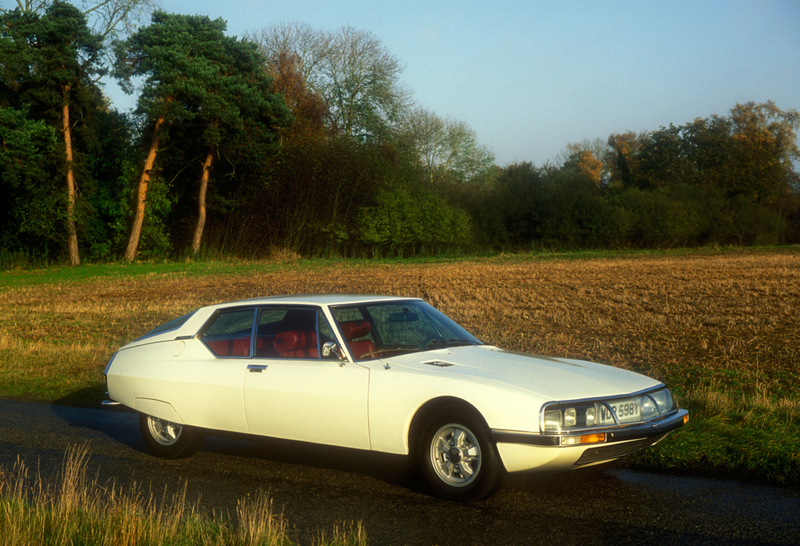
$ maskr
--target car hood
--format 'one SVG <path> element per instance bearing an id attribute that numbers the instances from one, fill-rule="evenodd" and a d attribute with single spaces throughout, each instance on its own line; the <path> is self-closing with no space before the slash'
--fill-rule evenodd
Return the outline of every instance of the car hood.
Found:
<path id="1" fill-rule="evenodd" d="M 494 382 L 529 391 L 549 400 L 557 401 L 628 394 L 660 385 L 658 381 L 634 372 L 597 363 L 508 351 L 492 346 L 464 346 L 410 354 L 383 360 L 387 364 L 429 372 L 448 374 L 466 379 Z"/>

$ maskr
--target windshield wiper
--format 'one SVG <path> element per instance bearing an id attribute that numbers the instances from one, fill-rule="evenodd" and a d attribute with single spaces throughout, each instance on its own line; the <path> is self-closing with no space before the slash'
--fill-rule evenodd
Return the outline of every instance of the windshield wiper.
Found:
<path id="1" fill-rule="evenodd" d="M 448 340 L 438 339 L 433 339 L 425 342 L 425 346 L 421 347 L 417 347 L 397 345 L 388 347 L 376 348 L 362 354 L 359 359 L 371 358 L 382 355 L 389 352 L 406 353 L 420 352 L 429 350 L 434 346 L 438 348 L 445 346 L 475 345 L 475 341 L 467 339 L 457 339 L 453 338 Z"/>
<path id="2" fill-rule="evenodd" d="M 402 350 L 402 346 L 389 346 L 391 347 L 376 348 L 362 354 L 358 359 L 369 358 L 376 356 L 381 355 L 386 352 L 393 352 L 397 351 Z"/>
<path id="3" fill-rule="evenodd" d="M 474 345 L 474 341 L 467 339 L 458 339 L 455 338 L 446 340 L 442 339 L 435 339 L 429 342 L 430 345 L 443 346 L 453 346 L 470 345 Z"/>

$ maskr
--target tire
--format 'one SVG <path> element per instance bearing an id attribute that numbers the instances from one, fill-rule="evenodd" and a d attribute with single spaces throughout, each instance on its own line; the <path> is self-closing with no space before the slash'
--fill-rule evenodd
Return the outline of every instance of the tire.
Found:
<path id="1" fill-rule="evenodd" d="M 202 445 L 204 437 L 191 427 L 175 423 L 155 417 L 140 413 L 139 418 L 140 431 L 147 448 L 156 456 L 167 459 L 175 459 L 188 457 L 194 454 Z"/>
<path id="2" fill-rule="evenodd" d="M 471 502 L 482 499 L 494 492 L 501 481 L 503 471 L 496 448 L 490 438 L 488 429 L 482 419 L 472 411 L 466 408 L 449 406 L 442 411 L 438 411 L 423 428 L 419 441 L 417 455 L 421 471 L 429 485 L 438 496 L 450 500 L 460 502 Z"/>

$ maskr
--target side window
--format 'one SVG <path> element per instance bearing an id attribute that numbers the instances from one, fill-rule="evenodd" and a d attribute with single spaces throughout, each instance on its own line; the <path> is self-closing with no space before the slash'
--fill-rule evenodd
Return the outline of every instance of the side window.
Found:
<path id="1" fill-rule="evenodd" d="M 361 308 L 352 307 L 354 308 L 338 308 L 332 309 L 332 312 L 351 354 L 356 360 L 373 358 L 376 347 L 376 334 L 372 329 L 372 324 L 367 319 Z"/>
<path id="2" fill-rule="evenodd" d="M 260 309 L 258 323 L 258 331 L 256 343 L 256 356 L 270 358 L 319 358 L 318 321 L 318 310 L 308 308 L 283 308 L 269 307 Z"/>
<path id="3" fill-rule="evenodd" d="M 317 320 L 320 338 L 320 343 L 321 345 L 327 342 L 336 342 L 336 339 L 332 329 L 329 324 L 324 314 L 323 315 L 322 310 L 318 311 L 318 316 Z"/>
<path id="4" fill-rule="evenodd" d="M 212 323 L 204 330 L 201 339 L 216 356 L 223 357 L 246 357 L 250 356 L 252 330 L 254 315 L 254 309 L 245 309 L 221 313 L 214 318 Z"/>

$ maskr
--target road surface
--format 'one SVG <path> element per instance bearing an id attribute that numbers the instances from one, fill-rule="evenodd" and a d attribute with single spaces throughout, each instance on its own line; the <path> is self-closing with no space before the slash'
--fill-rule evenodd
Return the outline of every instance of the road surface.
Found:
<path id="1" fill-rule="evenodd" d="M 188 459 L 168 461 L 149 456 L 140 437 L 136 414 L 104 408 L 90 409 L 4 400 L 0 400 L 0 467 L 10 470 L 18 458 L 47 477 L 60 468 L 68 448 L 89 444 L 89 474 L 122 486 L 135 482 L 160 494 L 187 485 L 189 500 L 214 513 L 235 513 L 236 501 L 266 490 L 287 521 L 293 538 L 307 544 L 321 529 L 329 534 L 336 522 L 363 522 L 370 545 L 533 544 L 800 544 L 800 491 L 729 480 L 675 476 L 618 469 L 587 475 L 562 475 L 556 478 L 512 477 L 494 497 L 469 505 L 459 505 L 428 496 L 403 457 L 370 454 L 277 441 L 255 443 L 209 437 L 200 452 Z"/>

